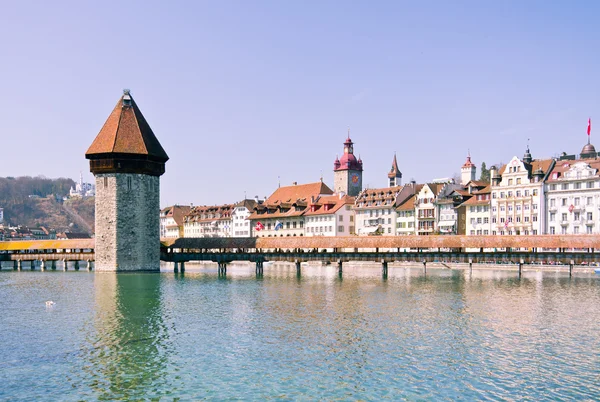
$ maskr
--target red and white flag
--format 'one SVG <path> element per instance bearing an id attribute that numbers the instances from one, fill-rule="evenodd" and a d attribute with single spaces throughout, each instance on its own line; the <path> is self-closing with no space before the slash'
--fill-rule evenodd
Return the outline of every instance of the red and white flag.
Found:
<path id="1" fill-rule="evenodd" d="M 264 229 L 264 225 L 260 222 L 257 222 L 255 226 L 255 230 L 258 231 L 262 230 Z"/>
<path id="2" fill-rule="evenodd" d="M 587 135 L 590 136 L 591 130 L 591 118 L 589 118 L 588 121 L 587 131 Z"/>

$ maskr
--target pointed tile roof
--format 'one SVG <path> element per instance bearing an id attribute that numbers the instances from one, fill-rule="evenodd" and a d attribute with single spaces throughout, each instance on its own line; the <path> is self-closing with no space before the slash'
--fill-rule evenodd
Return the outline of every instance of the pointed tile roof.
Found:
<path id="1" fill-rule="evenodd" d="M 398 177 L 402 177 L 402 173 L 400 171 L 398 167 L 397 161 L 396 154 L 394 154 L 393 162 L 392 163 L 392 167 L 389 173 L 388 172 L 388 177 L 391 178 Z"/>
<path id="2" fill-rule="evenodd" d="M 97 136 L 89 148 L 86 153 L 86 158 L 91 159 L 99 157 L 105 157 L 109 154 L 144 156 L 151 160 L 162 162 L 166 162 L 169 158 L 144 117 L 136 103 L 131 96 L 129 91 L 125 90 L 123 95 L 119 100 Z"/>

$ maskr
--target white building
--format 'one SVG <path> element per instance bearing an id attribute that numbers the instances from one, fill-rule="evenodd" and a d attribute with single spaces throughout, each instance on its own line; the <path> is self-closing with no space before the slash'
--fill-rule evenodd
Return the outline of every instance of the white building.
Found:
<path id="1" fill-rule="evenodd" d="M 231 214 L 232 222 L 233 237 L 252 237 L 252 230 L 250 217 L 255 207 L 263 202 L 256 197 L 254 200 L 250 199 L 246 199 L 236 204 L 235 205 Z"/>
<path id="2" fill-rule="evenodd" d="M 160 238 L 178 238 L 184 236 L 184 217 L 190 212 L 191 208 L 190 206 L 185 206 L 175 205 L 162 209 L 160 212 Z"/>
<path id="3" fill-rule="evenodd" d="M 322 196 L 308 204 L 308 208 L 304 214 L 304 224 L 305 236 L 347 236 L 355 234 L 355 227 L 353 206 L 355 198 L 341 193 L 327 196 Z"/>
<path id="4" fill-rule="evenodd" d="M 413 195 L 409 197 L 396 208 L 396 235 L 416 235 L 415 226 L 415 200 L 417 196 Z M 416 185 L 416 191 L 419 192 L 423 185 Z"/>
<path id="5" fill-rule="evenodd" d="M 600 159 L 581 159 L 579 160 L 561 160 L 557 161 L 545 184 L 545 194 L 547 201 L 547 234 L 600 234 Z"/>
<path id="6" fill-rule="evenodd" d="M 398 198 L 403 187 L 397 186 L 395 187 L 363 190 L 356 198 L 355 205 L 356 233 L 359 235 L 369 235 L 377 233 L 384 235 L 393 235 L 396 231 L 396 208 L 398 204 Z"/>
<path id="7" fill-rule="evenodd" d="M 426 235 L 433 234 L 438 231 L 437 222 L 437 209 L 435 204 L 438 196 L 447 184 L 448 183 L 428 183 L 423 185 L 423 186 L 417 194 L 416 192 L 415 207 L 416 227 L 418 235 Z"/>
<path id="8" fill-rule="evenodd" d="M 555 165 L 555 159 L 533 160 L 528 148 L 522 160 L 515 156 L 509 163 L 503 166 L 497 171 L 493 167 L 490 171 L 491 179 L 491 201 L 492 235 L 535 235 L 545 233 L 545 213 L 544 180 Z"/>
<path id="9" fill-rule="evenodd" d="M 231 231 L 232 223 L 231 213 L 233 209 L 233 205 L 229 204 L 214 206 L 202 206 L 192 207 L 190 211 L 184 218 L 184 237 L 231 237 L 232 229 Z"/>
<path id="10" fill-rule="evenodd" d="M 80 178 L 78 184 L 77 182 L 75 188 L 71 187 L 69 195 L 72 197 L 80 197 L 78 198 L 86 197 L 90 197 L 95 196 L 95 185 L 91 183 L 83 183 L 83 176 L 80 171 Z"/>
<path id="11" fill-rule="evenodd" d="M 466 223 L 465 234 L 473 236 L 488 235 L 492 234 L 491 215 L 491 200 L 490 198 L 491 190 L 489 185 L 481 190 L 473 192 L 472 197 L 460 205 L 465 207 L 465 219 Z"/>

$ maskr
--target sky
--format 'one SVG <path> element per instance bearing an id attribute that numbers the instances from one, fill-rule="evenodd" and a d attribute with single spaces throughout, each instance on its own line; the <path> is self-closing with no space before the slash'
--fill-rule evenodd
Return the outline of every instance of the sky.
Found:
<path id="1" fill-rule="evenodd" d="M 477 166 L 507 162 L 515 155 L 522 157 L 528 142 L 534 159 L 578 153 L 587 141 L 587 120 L 592 119 L 592 144 L 600 133 L 600 2 L 590 1 L 321 1 L 136 1 L 68 2 L 58 1 L 3 1 L 0 16 L 0 139 L 0 176 L 78 177 L 81 170 L 86 181 L 93 180 L 84 154 L 127 87 L 171 159 L 161 180 L 161 206 L 176 204 L 213 205 L 270 195 L 278 186 L 319 181 L 321 177 L 332 188 L 334 159 L 341 154 L 348 131 L 364 164 L 363 187 L 385 187 L 394 152 L 405 181 L 425 182 L 458 174 L 468 152 Z"/>

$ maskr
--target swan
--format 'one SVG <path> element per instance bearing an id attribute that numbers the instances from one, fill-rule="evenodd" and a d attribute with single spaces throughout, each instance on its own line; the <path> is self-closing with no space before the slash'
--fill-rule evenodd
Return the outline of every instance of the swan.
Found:
<path id="1" fill-rule="evenodd" d="M 46 306 L 51 306 L 55 305 L 55 302 L 51 301 L 47 301 L 45 302 Z"/>

